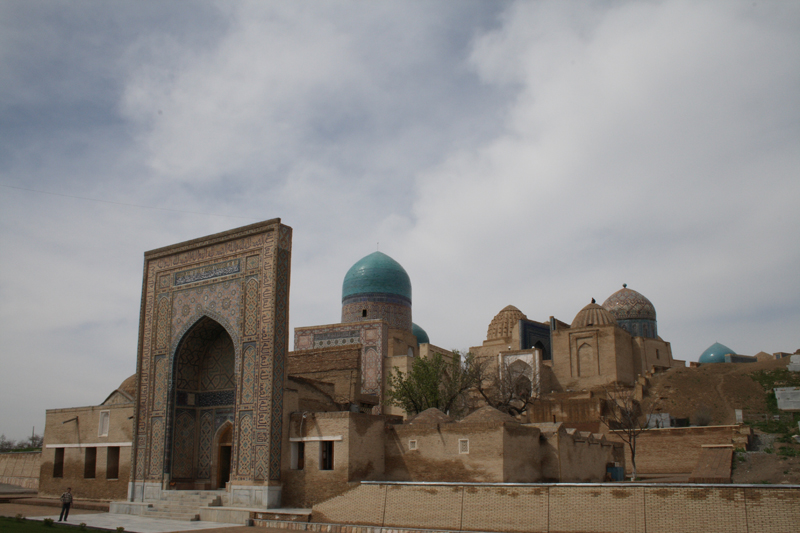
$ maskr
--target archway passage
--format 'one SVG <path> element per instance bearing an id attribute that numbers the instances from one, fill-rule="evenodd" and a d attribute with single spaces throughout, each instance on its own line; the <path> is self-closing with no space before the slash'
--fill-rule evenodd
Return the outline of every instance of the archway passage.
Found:
<path id="1" fill-rule="evenodd" d="M 204 316 L 184 336 L 175 355 L 175 365 L 173 373 L 173 413 L 171 459 L 171 481 L 176 489 L 210 489 L 215 484 L 213 478 L 222 474 L 218 469 L 215 473 L 214 465 L 221 465 L 220 445 L 214 446 L 214 436 L 222 425 L 232 420 L 235 401 L 235 348 L 231 338 L 223 326 L 210 318 Z M 227 438 L 227 472 L 229 477 L 232 437 L 229 430 Z"/>
<path id="2" fill-rule="evenodd" d="M 230 479 L 231 467 L 232 445 L 232 427 L 229 423 L 220 435 L 217 450 L 217 476 L 216 481 L 213 485 L 217 488 L 225 488 L 226 484 Z"/>

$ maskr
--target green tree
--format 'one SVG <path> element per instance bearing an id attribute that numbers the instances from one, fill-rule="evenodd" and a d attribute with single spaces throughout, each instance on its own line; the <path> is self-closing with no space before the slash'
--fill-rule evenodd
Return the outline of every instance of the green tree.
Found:
<path id="1" fill-rule="evenodd" d="M 472 353 L 467 353 L 462 360 L 460 352 L 453 350 L 454 356 L 448 360 L 441 353 L 434 353 L 430 358 L 414 358 L 410 371 L 406 374 L 395 368 L 389 376 L 386 397 L 386 404 L 400 407 L 410 415 L 419 413 L 430 408 L 436 408 L 444 412 L 452 411 L 459 407 L 466 392 L 476 384 L 479 373 Z"/>

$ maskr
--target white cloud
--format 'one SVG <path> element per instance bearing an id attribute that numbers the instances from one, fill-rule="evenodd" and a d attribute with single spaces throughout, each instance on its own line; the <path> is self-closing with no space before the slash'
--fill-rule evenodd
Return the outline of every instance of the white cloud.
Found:
<path id="1" fill-rule="evenodd" d="M 291 327 L 338 321 L 342 277 L 353 263 L 379 246 L 408 269 L 414 288 L 414 318 L 439 346 L 464 348 L 482 342 L 489 320 L 509 302 L 539 321 L 553 315 L 568 322 L 592 296 L 602 301 L 625 282 L 651 299 L 659 312 L 659 330 L 678 356 L 692 359 L 717 339 L 742 353 L 796 349 L 800 344 L 794 325 L 800 316 L 798 181 L 800 130 L 800 10 L 793 4 L 672 2 L 565 3 L 561 2 L 468 3 L 432 2 L 199 3 L 187 14 L 181 1 L 140 6 L 51 4 L 43 11 L 5 6 L 1 20 L 29 31 L 0 31 L 0 78 L 11 82 L 0 86 L 0 183 L 127 203 L 264 220 L 278 216 L 294 228 Z M 16 416 L 1 413 L 0 430 L 15 438 L 26 434 L 33 419 L 40 428 L 45 408 L 98 402 L 134 370 L 143 251 L 249 223 L 245 220 L 124 207 L 4 189 L 0 200 L 0 277 L 1 405 L 29 398 Z"/>

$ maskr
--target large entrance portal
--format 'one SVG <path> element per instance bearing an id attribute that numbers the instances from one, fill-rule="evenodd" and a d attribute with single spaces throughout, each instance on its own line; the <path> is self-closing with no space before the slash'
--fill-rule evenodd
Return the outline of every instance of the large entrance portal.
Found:
<path id="1" fill-rule="evenodd" d="M 235 349 L 232 339 L 223 326 L 209 317 L 203 317 L 187 332 L 180 343 L 174 359 L 172 408 L 173 412 L 170 481 L 171 488 L 203 490 L 222 487 L 230 480 L 233 433 L 232 428 L 235 400 Z"/>

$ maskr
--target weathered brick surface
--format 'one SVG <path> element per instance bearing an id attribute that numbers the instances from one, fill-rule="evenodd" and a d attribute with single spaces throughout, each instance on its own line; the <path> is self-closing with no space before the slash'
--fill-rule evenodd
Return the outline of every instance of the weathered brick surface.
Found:
<path id="1" fill-rule="evenodd" d="M 381 526 L 383 522 L 386 499 L 386 485 L 361 485 L 351 491 L 356 493 L 355 497 L 349 492 L 322 503 L 313 507 L 312 522 L 360 524 Z M 358 501 L 358 513 L 353 513 L 353 501 Z"/>
<path id="2" fill-rule="evenodd" d="M 629 532 L 636 533 L 644 531 L 643 509 L 641 491 L 641 487 L 604 487 L 598 486 L 586 487 L 566 486 L 562 487 L 554 486 L 549 488 L 549 531 L 578 532 Z"/>
<path id="3" fill-rule="evenodd" d="M 732 444 L 734 436 L 738 436 L 737 426 L 710 426 L 707 427 L 669 428 L 649 430 L 639 435 L 637 442 L 636 464 L 638 473 L 653 474 L 682 473 L 686 474 L 691 473 L 697 464 L 700 457 L 703 445 L 715 445 Z M 626 443 L 625 447 L 626 461 L 626 471 L 631 472 L 631 460 L 629 447 Z M 607 433 L 607 438 L 612 441 L 623 442 L 613 431 Z"/>
<path id="4" fill-rule="evenodd" d="M 461 529 L 465 531 L 546 532 L 548 525 L 548 496 L 546 488 L 513 486 L 508 488 L 493 486 L 464 486 L 462 522 Z"/>
<path id="5" fill-rule="evenodd" d="M 412 485 L 408 486 L 388 485 L 386 495 L 386 506 L 384 516 L 384 527 L 405 527 L 411 523 L 415 528 L 456 530 L 460 529 L 463 492 L 463 486 L 431 485 Z"/>
<path id="6" fill-rule="evenodd" d="M 765 490 L 757 488 L 749 489 L 743 491 L 746 504 L 747 518 L 747 532 L 756 532 L 783 531 L 788 532 L 800 530 L 800 489 L 779 489 Z"/>
<path id="7" fill-rule="evenodd" d="M 733 446 L 724 448 L 703 448 L 698 462 L 689 479 L 690 483 L 730 483 L 732 474 Z"/>
<path id="8" fill-rule="evenodd" d="M 748 531 L 745 511 L 744 488 L 719 488 L 701 487 L 695 488 L 680 486 L 673 488 L 663 486 L 645 491 L 645 504 L 647 515 L 647 533 L 690 533 L 701 532 L 708 533 L 717 532 L 736 533 Z M 768 528 L 754 531 L 780 531 Z M 781 512 L 776 507 L 775 512 Z"/>
<path id="9" fill-rule="evenodd" d="M 334 533 L 377 533 L 380 529 L 408 533 L 422 529 L 455 531 L 625 533 L 674 533 L 691 532 L 714 533 L 784 533 L 797 530 L 800 523 L 800 487 L 760 487 L 738 486 L 717 487 L 682 485 L 634 485 L 620 484 L 586 485 L 544 484 L 540 485 L 402 484 L 363 484 L 352 491 L 314 507 L 312 523 L 304 524 L 261 521 L 260 526 Z M 346 527 L 335 524 L 362 524 L 369 527 Z"/>

